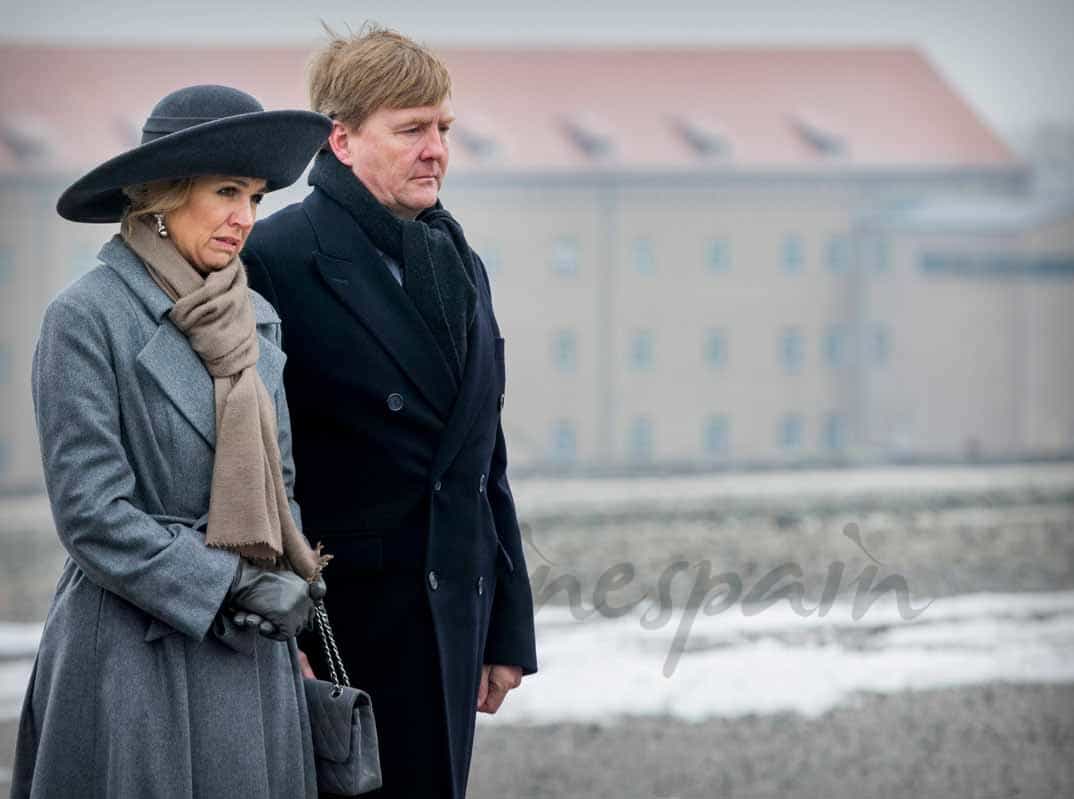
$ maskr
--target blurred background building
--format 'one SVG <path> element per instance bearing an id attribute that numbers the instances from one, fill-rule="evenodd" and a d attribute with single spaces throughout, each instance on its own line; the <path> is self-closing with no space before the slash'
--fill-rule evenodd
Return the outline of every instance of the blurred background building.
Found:
<path id="1" fill-rule="evenodd" d="M 1063 181 L 1042 191 L 1027 160 L 1019 159 L 914 47 L 447 49 L 440 51 L 453 75 L 457 122 L 444 202 L 461 220 L 490 273 L 510 370 L 505 425 L 515 470 L 605 472 L 803 464 L 1056 458 L 1074 453 L 1074 195 Z M 304 48 L 89 48 L 0 44 L 0 216 L 0 492 L 36 490 L 42 485 L 29 385 L 33 343 L 45 303 L 92 266 L 112 227 L 67 224 L 53 210 L 60 191 L 86 169 L 138 142 L 141 123 L 156 100 L 172 89 L 198 82 L 231 83 L 255 93 L 268 108 L 304 107 Z M 265 201 L 265 213 L 300 198 L 309 188 L 302 183 Z M 1053 131 L 1038 151 L 1063 161 L 1063 136 Z"/>
<path id="2" fill-rule="evenodd" d="M 341 31 L 369 17 L 437 47 L 455 78 L 452 166 L 443 195 L 489 269 L 510 372 L 504 418 L 536 607 L 541 671 L 477 729 L 471 797 L 890 797 L 1073 796 L 1074 786 L 1074 367 L 1074 104 L 1071 0 L 811 1 L 598 0 L 535 4 L 248 0 L 152 5 L 140 0 L 41 0 L 6 10 L 0 36 L 0 796 L 10 782 L 17 718 L 64 551 L 42 489 L 29 383 L 32 350 L 45 303 L 90 268 L 114 227 L 64 223 L 53 210 L 60 191 L 88 168 L 137 143 L 146 113 L 165 92 L 191 83 L 229 83 L 255 93 L 268 108 L 305 107 L 304 60 L 323 40 L 319 16 Z M 262 215 L 304 196 L 305 183 L 266 198 Z M 901 585 L 919 617 L 893 603 Z"/>

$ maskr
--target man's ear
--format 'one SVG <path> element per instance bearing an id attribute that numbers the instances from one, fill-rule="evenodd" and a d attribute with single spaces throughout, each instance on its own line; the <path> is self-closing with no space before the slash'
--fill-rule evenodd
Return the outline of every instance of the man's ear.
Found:
<path id="1" fill-rule="evenodd" d="M 352 158 L 348 149 L 348 143 L 352 134 L 345 125 L 337 120 L 333 120 L 333 125 L 328 137 L 328 143 L 333 153 L 340 162 L 349 167 L 353 166 Z"/>

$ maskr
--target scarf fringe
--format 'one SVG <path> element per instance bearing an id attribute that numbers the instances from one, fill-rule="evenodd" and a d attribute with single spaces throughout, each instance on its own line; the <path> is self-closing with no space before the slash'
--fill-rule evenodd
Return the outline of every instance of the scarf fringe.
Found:
<path id="1" fill-rule="evenodd" d="M 211 548 L 235 552 L 247 560 L 262 568 L 274 570 L 288 570 L 295 571 L 293 566 L 287 561 L 282 552 L 277 553 L 276 557 L 270 559 L 254 557 L 243 551 L 244 547 L 255 546 L 263 546 L 262 542 L 254 541 L 244 541 L 242 542 L 215 542 L 206 544 Z M 313 549 L 316 564 L 314 573 L 310 576 L 303 578 L 310 583 L 316 582 L 321 576 L 324 569 L 335 556 L 323 551 L 323 544 L 319 541 Z"/>

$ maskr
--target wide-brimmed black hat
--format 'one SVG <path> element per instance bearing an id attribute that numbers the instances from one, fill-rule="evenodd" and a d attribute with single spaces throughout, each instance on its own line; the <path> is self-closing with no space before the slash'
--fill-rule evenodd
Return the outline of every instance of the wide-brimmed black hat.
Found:
<path id="1" fill-rule="evenodd" d="M 326 139 L 332 123 L 322 114 L 298 110 L 265 111 L 254 97 L 233 88 L 214 85 L 184 87 L 161 99 L 142 127 L 141 145 L 110 159 L 83 176 L 63 193 L 56 206 L 61 217 L 81 222 L 119 222 L 129 202 L 121 188 L 159 180 L 215 174 L 265 179 L 267 192 L 293 184 Z"/>

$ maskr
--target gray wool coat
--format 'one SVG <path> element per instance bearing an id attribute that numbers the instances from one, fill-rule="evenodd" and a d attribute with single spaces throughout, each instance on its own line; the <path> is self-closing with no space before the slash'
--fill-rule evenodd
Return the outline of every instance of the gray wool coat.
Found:
<path id="1" fill-rule="evenodd" d="M 33 363 L 33 389 L 47 488 L 57 529 L 68 555 L 45 626 L 21 717 L 12 786 L 12 797 L 251 798 L 317 796 L 310 730 L 295 642 L 278 642 L 224 625 L 219 612 L 237 567 L 237 555 L 205 546 L 203 533 L 209 500 L 215 424 L 212 380 L 184 336 L 166 317 L 172 304 L 118 235 L 100 250 L 102 264 L 62 292 L 47 308 Z M 276 402 L 285 481 L 290 492 L 293 481 L 289 421 L 281 383 L 285 357 L 279 347 L 279 318 L 267 302 L 252 294 L 260 341 L 259 374 Z"/>

